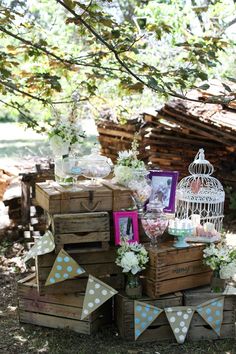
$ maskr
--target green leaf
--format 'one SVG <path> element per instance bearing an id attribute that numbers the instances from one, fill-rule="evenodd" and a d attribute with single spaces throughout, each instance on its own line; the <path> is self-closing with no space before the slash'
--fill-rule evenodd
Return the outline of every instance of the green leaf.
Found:
<path id="1" fill-rule="evenodd" d="M 198 89 L 205 90 L 209 89 L 210 87 L 210 85 L 208 84 L 204 84 L 200 86 L 199 85 Z"/>
<path id="2" fill-rule="evenodd" d="M 76 3 L 72 0 L 63 0 L 64 4 L 71 9 L 74 9 L 76 5 Z"/>
<path id="3" fill-rule="evenodd" d="M 227 84 L 223 83 L 222 84 L 226 91 L 231 92 L 233 91 L 231 89 Z"/>
<path id="4" fill-rule="evenodd" d="M 203 81 L 208 79 L 208 77 L 207 73 L 203 72 L 198 72 L 198 77 L 203 80 Z"/>

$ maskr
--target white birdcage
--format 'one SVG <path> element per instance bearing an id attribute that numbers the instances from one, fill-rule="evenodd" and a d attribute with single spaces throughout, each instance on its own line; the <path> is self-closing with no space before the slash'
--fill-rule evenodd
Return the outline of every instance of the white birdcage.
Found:
<path id="1" fill-rule="evenodd" d="M 204 149 L 200 149 L 195 157 L 194 161 L 189 166 L 189 171 L 191 175 L 182 179 L 177 186 L 176 201 L 176 217 L 180 219 L 189 219 L 193 215 L 199 215 L 201 224 L 210 223 L 214 224 L 216 231 L 220 232 L 222 228 L 225 194 L 223 187 L 217 179 L 211 176 L 214 171 L 213 165 L 205 159 Z"/>

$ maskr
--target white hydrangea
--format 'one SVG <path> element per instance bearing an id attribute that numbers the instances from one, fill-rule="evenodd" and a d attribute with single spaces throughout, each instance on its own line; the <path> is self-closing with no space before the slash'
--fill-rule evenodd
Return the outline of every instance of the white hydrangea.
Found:
<path id="1" fill-rule="evenodd" d="M 236 275 L 236 262 L 234 262 L 236 261 L 232 262 L 226 265 L 221 266 L 220 273 L 220 278 L 223 279 L 229 279 L 231 278 L 235 279 Z"/>
<path id="2" fill-rule="evenodd" d="M 133 169 L 127 166 L 117 165 L 114 169 L 115 179 L 117 182 L 127 187 L 128 187 L 129 182 L 133 179 Z"/>
<path id="3" fill-rule="evenodd" d="M 49 139 L 50 147 L 52 151 L 54 156 L 60 156 L 67 155 L 69 152 L 69 145 L 70 145 L 68 141 L 64 141 L 60 136 L 56 135 L 54 135 Z"/>
<path id="4" fill-rule="evenodd" d="M 137 257 L 134 252 L 130 251 L 125 253 L 121 259 L 120 264 L 123 269 L 123 272 L 127 273 L 130 272 L 133 274 L 136 274 L 141 271 L 141 269 L 139 265 L 139 261 Z"/>

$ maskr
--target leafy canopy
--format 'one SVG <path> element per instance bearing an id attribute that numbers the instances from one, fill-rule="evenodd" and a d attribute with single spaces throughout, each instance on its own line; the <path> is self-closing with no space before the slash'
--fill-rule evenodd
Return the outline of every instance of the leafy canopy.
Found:
<path id="1" fill-rule="evenodd" d="M 206 0 L 202 6 L 199 0 L 187 1 L 183 0 L 153 1 L 95 0 L 85 1 L 65 0 L 18 1 L 2 0 L 0 4 L 0 102 L 8 108 L 17 110 L 23 120 L 40 132 L 46 129 L 39 116 L 40 111 L 50 124 L 50 113 L 49 108 L 71 103 L 71 93 L 78 90 L 81 104 L 89 102 L 95 114 L 104 103 L 115 107 L 121 117 L 129 114 L 128 106 L 134 104 L 144 95 L 166 98 L 170 96 L 184 98 L 189 89 L 201 85 L 200 81 L 206 81 L 220 70 L 224 74 L 220 61 L 234 51 L 234 39 L 228 30 L 236 22 L 232 15 L 235 10 L 234 0 Z M 235 98 L 235 93 L 225 84 L 225 91 L 218 97 L 209 98 L 213 102 L 226 103 Z M 229 69 L 224 60 L 225 72 L 228 76 L 236 69 Z M 201 88 L 207 89 L 209 85 L 205 82 Z"/>

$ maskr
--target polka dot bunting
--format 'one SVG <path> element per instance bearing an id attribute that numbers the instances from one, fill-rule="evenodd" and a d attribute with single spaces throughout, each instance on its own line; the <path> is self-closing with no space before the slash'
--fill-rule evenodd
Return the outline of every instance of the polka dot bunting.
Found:
<path id="1" fill-rule="evenodd" d="M 31 258 L 41 255 L 49 253 L 53 251 L 55 247 L 54 239 L 52 234 L 51 231 L 47 230 L 44 235 L 40 238 L 38 240 L 34 245 L 29 251 L 25 257 L 24 260 L 24 262 L 26 262 Z"/>
<path id="2" fill-rule="evenodd" d="M 224 299 L 224 297 L 218 297 L 220 298 L 215 298 L 206 302 L 202 303 L 201 305 L 197 306 L 196 310 L 201 317 L 208 323 L 217 334 L 219 337 L 220 335 L 221 326 L 223 319 Z"/>
<path id="3" fill-rule="evenodd" d="M 186 306 L 180 306 L 178 307 L 174 307 L 165 309 L 165 312 L 173 332 L 178 343 L 184 343 L 194 312 L 195 308 L 193 308 Z"/>
<path id="4" fill-rule="evenodd" d="M 89 274 L 89 278 L 87 284 L 84 300 L 82 313 L 81 320 L 85 318 L 109 299 L 116 294 L 117 294 L 117 291 L 111 287 L 100 280 L 96 278 Z"/>
<path id="5" fill-rule="evenodd" d="M 135 301 L 134 304 L 134 314 L 135 334 L 135 340 L 139 337 L 152 322 L 163 312 L 163 310 L 159 308 L 149 304 L 137 301 Z"/>
<path id="6" fill-rule="evenodd" d="M 63 248 L 59 253 L 56 259 L 49 275 L 46 281 L 45 286 L 50 285 L 55 283 L 64 281 L 64 280 L 73 278 L 86 272 L 85 271 L 82 267 L 81 268 L 78 264 L 72 257 L 71 258 Z"/>

